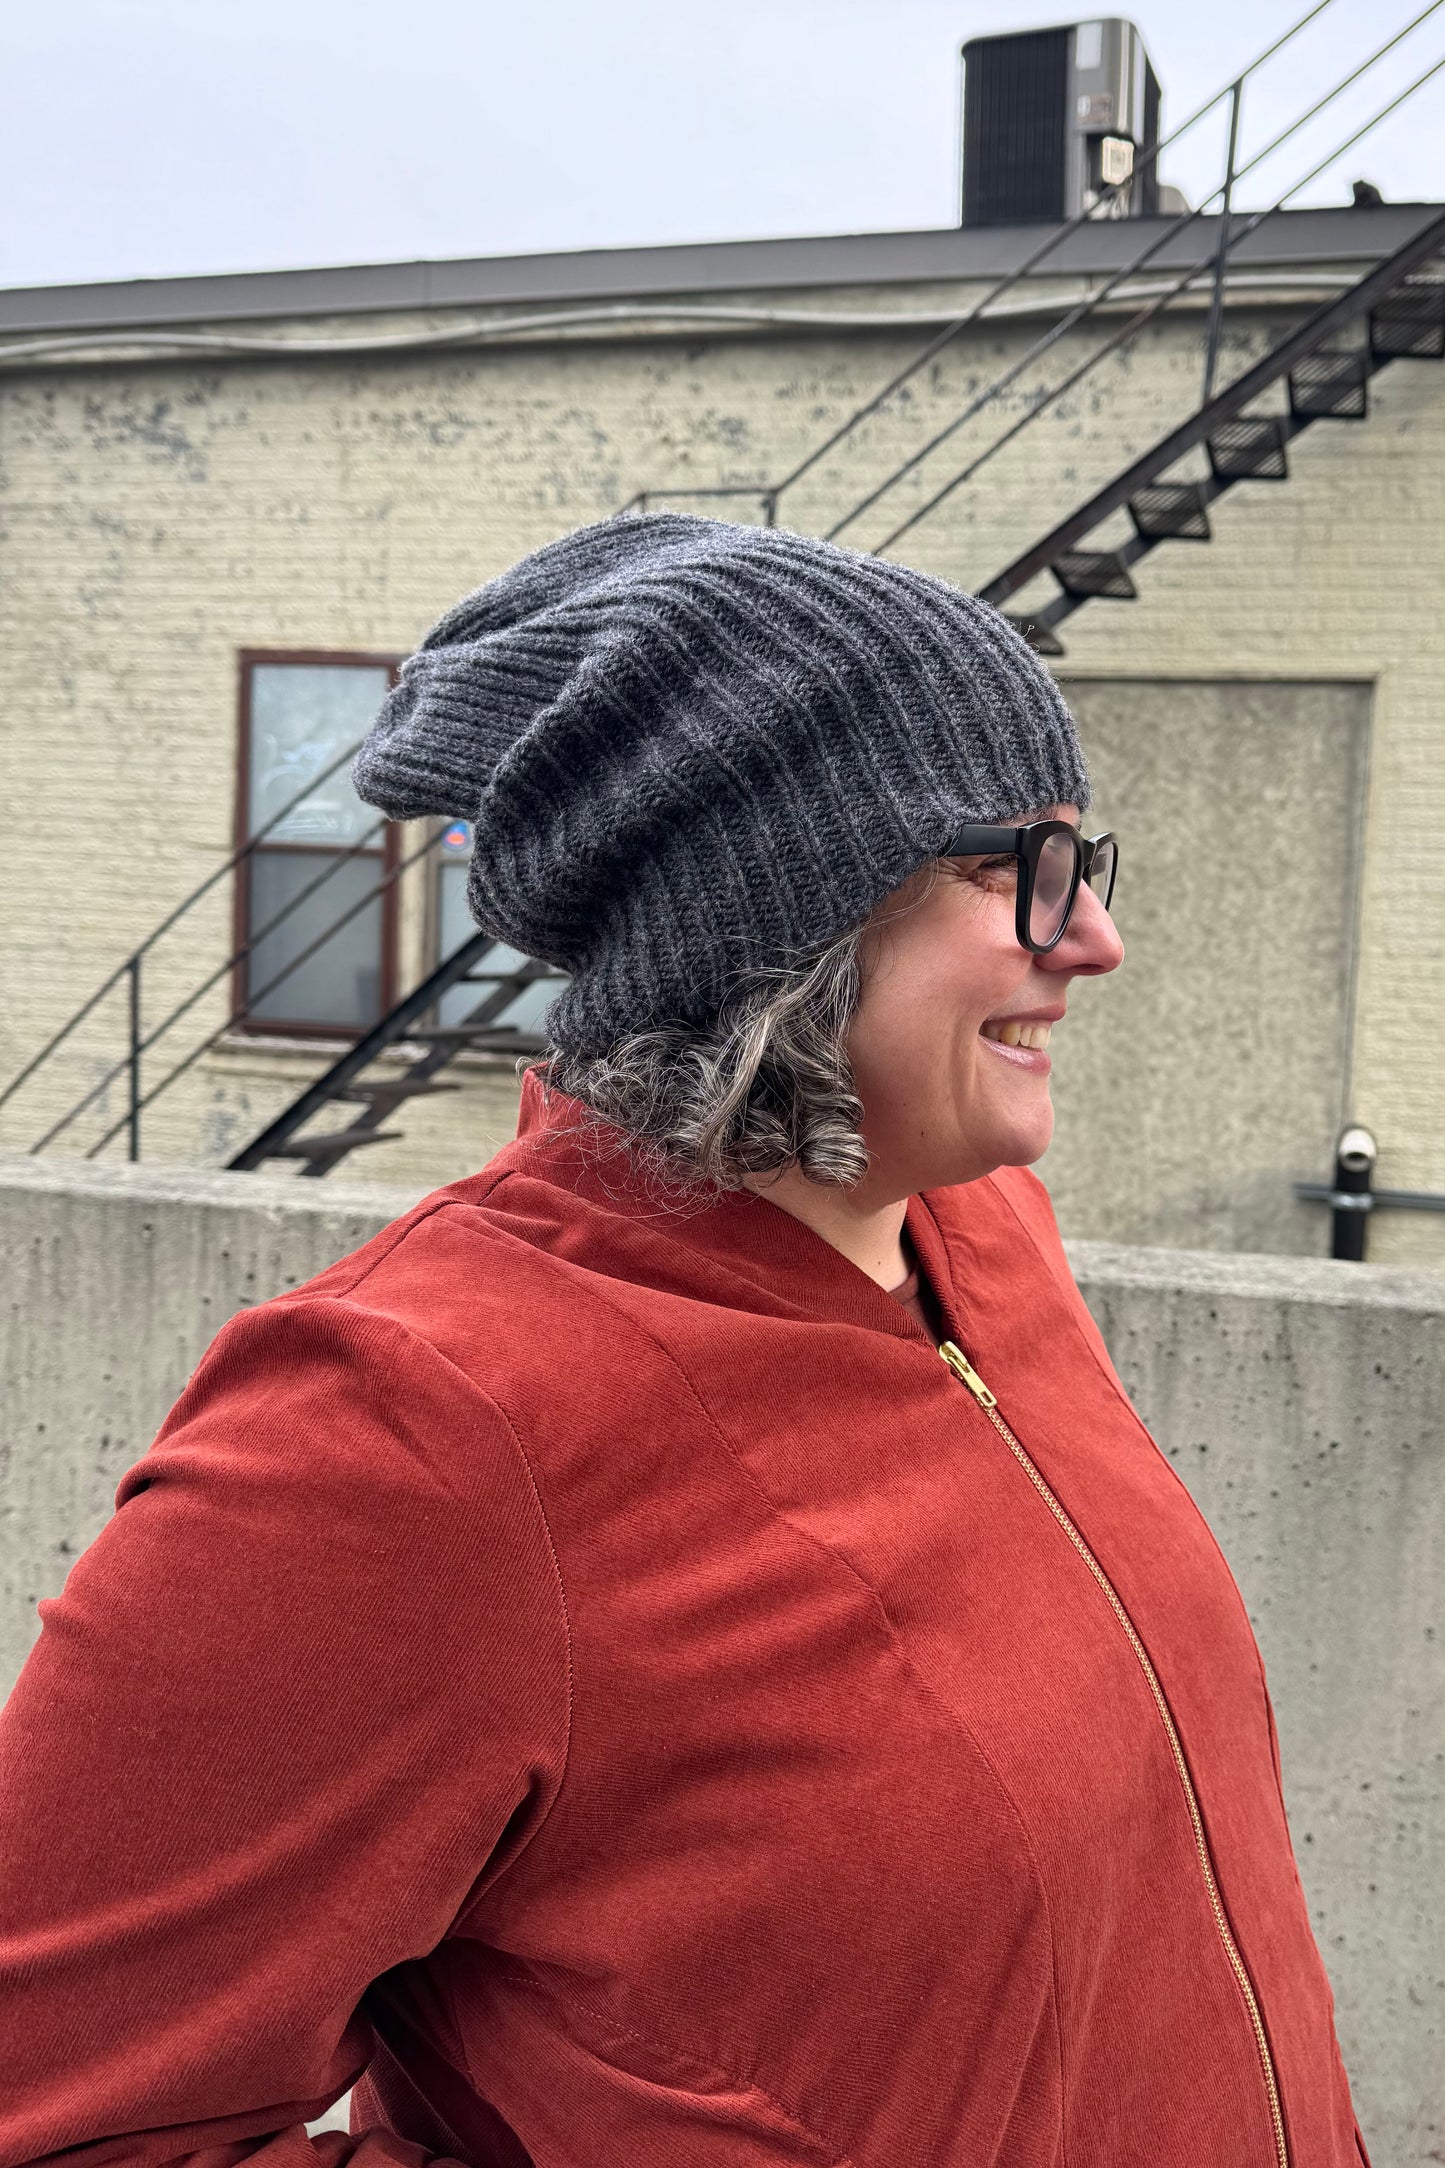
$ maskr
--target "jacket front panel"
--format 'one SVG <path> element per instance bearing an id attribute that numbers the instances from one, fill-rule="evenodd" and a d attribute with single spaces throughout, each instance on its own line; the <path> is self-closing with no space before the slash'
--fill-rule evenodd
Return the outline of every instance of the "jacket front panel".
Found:
<path id="1" fill-rule="evenodd" d="M 1350 2094 L 1333 2032 L 1333 2000 L 1312 1932 L 1285 1819 L 1274 1730 L 1261 1661 L 1240 1594 L 1200 1513 L 1127 1399 L 1068 1270 L 1042 1185 L 1025 1173 L 997 1176 L 991 1185 L 1010 1208 L 999 1214 L 970 1212 L 960 1191 L 940 1195 L 937 1216 L 953 1282 L 970 1290 L 971 1321 L 1003 1413 L 1027 1409 L 1028 1443 L 1051 1485 L 1100 1559 L 1154 1662 L 1182 1741 L 1226 1920 L 1255 1990 L 1279 2085 L 1285 2134 L 1294 2161 L 1357 2159 Z M 1038 1286 L 1038 1308 L 1011 1299 L 1007 1261 L 1026 1239 L 1053 1270 Z"/>
<path id="2" fill-rule="evenodd" d="M 583 1211 L 517 1163 L 476 1207 L 508 1244 L 507 1300 L 566 1326 L 535 1364 L 519 1350 L 499 1395 L 530 1449 L 570 1595 L 578 1691 L 567 1786 L 546 1829 L 467 1927 L 522 1968 L 492 1992 L 544 1999 L 563 2031 L 582 2023 L 601 2092 L 613 2067 L 661 2084 L 656 2057 L 745 2080 L 836 2155 L 878 2161 L 1274 2161 L 1278 2142 L 1264 2063 L 1220 1926 L 1169 1736 L 1148 1681 L 1097 1580 L 993 1425 L 889 1299 L 792 1221 L 754 1199 L 672 1227 L 600 1193 Z M 1236 1591 L 1193 1505 L 1123 1400 L 1058 1258 L 1049 1258 L 1032 1189 L 1019 1177 L 933 1198 L 914 1230 L 947 1306 L 1051 1487 L 1122 1594 L 1165 1682 L 1224 1891 L 1252 1932 L 1230 1931 L 1274 1991 L 1257 1990 L 1295 2160 L 1352 2160 L 1352 2124 L 1275 1783 L 1259 1660 Z M 486 2090 L 527 2127 L 542 2104 L 491 2022 L 472 2046 Z M 446 1277 L 475 1287 L 459 1228 Z M 486 1345 L 485 1301 L 464 1329 Z M 579 1911 L 573 1869 L 586 1856 L 589 1878 Z"/>

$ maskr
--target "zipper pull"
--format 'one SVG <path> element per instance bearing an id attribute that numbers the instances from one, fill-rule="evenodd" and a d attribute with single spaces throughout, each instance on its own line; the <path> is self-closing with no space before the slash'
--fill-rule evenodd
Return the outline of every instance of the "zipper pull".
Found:
<path id="1" fill-rule="evenodd" d="M 937 1352 L 949 1368 L 969 1389 L 983 1408 L 992 1409 L 996 1407 L 996 1399 L 958 1346 L 950 1340 L 939 1345 Z"/>

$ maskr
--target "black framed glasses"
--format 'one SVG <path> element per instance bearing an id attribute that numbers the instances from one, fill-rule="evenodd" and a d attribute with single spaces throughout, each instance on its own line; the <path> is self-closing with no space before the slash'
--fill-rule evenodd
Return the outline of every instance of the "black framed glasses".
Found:
<path id="1" fill-rule="evenodd" d="M 1087 883 L 1108 911 L 1114 891 L 1118 858 L 1116 838 L 1109 832 L 1085 838 L 1070 822 L 1046 820 L 1019 826 L 971 825 L 958 830 L 939 856 L 1014 856 L 1019 865 L 1016 911 L 1016 934 L 1021 945 L 1035 954 L 1047 954 L 1062 938 L 1070 920 L 1081 883 Z"/>

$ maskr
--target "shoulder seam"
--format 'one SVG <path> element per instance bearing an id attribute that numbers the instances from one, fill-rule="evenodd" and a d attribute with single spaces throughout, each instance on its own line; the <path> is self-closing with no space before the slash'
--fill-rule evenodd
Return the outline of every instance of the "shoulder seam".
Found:
<path id="1" fill-rule="evenodd" d="M 569 1772 L 573 1732 L 575 1669 L 571 1615 L 558 1550 L 543 1501 L 532 1458 L 508 1412 L 481 1384 L 455 1363 L 426 1336 L 388 1312 L 371 1312 L 356 1304 L 357 1313 L 367 1321 L 399 1333 L 408 1344 L 425 1349 L 429 1356 L 495 1416 L 513 1442 L 546 1543 L 563 1627 L 565 1678 L 562 1766 L 554 1798 L 524 1844 L 503 1869 L 502 1880 L 547 1826 L 563 1793 Z M 295 1306 L 351 1308 L 351 1290 L 312 1291 L 303 1287 L 289 1292 Z M 441 1199 L 433 1211 L 457 1200 Z M 471 1900 L 469 1895 L 459 1909 L 463 1912 Z"/>
<path id="2" fill-rule="evenodd" d="M 443 1192 L 427 1204 L 392 1222 L 362 1247 L 369 1249 L 378 1244 L 383 1245 L 339 1287 L 323 1289 L 314 1299 L 324 1300 L 344 1297 L 352 1293 L 385 1262 L 427 1221 L 443 1211 L 457 1206 L 462 1201 Z M 284 1300 L 304 1295 L 315 1285 L 313 1280 L 297 1288 L 285 1290 L 276 1300 Z M 334 1271 L 350 1260 L 342 1259 L 326 1271 Z M 352 1261 L 361 1253 L 352 1252 Z"/>
<path id="3" fill-rule="evenodd" d="M 550 1822 L 565 1790 L 571 1764 L 575 1684 L 572 1621 L 560 1559 L 531 1456 L 505 1408 L 470 1379 L 466 1380 L 505 1426 L 523 1464 L 532 1498 L 546 1538 L 563 1625 L 566 1680 L 562 1765 L 555 1793 L 546 1810 L 520 1850 L 508 1862 L 498 1880 L 504 1880 Z M 439 1350 L 434 1350 L 440 1361 L 457 1370 Z"/>

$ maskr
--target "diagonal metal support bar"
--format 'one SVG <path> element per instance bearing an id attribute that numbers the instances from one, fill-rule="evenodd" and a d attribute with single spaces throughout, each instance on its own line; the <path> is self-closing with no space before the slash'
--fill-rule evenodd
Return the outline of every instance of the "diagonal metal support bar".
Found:
<path id="1" fill-rule="evenodd" d="M 1231 87 L 1226 166 L 1220 209 L 1220 223 L 1208 330 L 1204 379 L 1201 397 L 1205 403 L 1212 397 L 1223 328 L 1224 292 L 1232 231 L 1234 186 L 1236 175 L 1239 125 L 1244 84 L 1241 77 Z"/>

